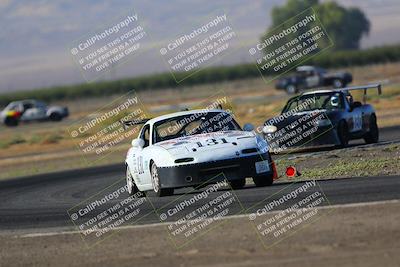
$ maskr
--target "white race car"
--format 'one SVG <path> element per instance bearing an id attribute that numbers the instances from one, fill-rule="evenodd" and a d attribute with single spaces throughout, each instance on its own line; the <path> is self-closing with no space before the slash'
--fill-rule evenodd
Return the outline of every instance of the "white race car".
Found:
<path id="1" fill-rule="evenodd" d="M 252 125 L 248 124 L 244 126 L 246 131 L 242 130 L 229 112 L 218 109 L 212 110 L 195 110 L 178 112 L 143 121 L 124 121 L 124 125 L 133 125 L 144 124 L 141 129 L 138 138 L 132 140 L 132 146 L 129 150 L 126 157 L 126 180 L 129 194 L 154 190 L 157 196 L 163 196 L 172 195 L 175 188 L 192 187 L 199 187 L 226 179 L 234 190 L 244 187 L 246 177 L 252 177 L 256 186 L 264 186 L 271 185 L 277 176 L 275 166 L 270 155 L 267 142 L 260 136 L 254 133 Z M 263 131 L 273 131 L 274 126 L 266 126 Z"/>

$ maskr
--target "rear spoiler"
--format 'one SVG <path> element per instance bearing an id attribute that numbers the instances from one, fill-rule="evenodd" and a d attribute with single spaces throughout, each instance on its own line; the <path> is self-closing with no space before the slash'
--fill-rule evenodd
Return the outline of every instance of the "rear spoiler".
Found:
<path id="1" fill-rule="evenodd" d="M 145 124 L 146 122 L 150 120 L 151 119 L 142 119 L 140 120 L 133 120 L 123 121 L 121 120 L 119 121 L 123 126 L 125 130 L 130 126 L 133 126 Z"/>
<path id="2" fill-rule="evenodd" d="M 364 90 L 363 95 L 363 102 L 366 103 L 366 97 L 368 88 L 369 89 L 376 89 L 378 90 L 378 94 L 381 95 L 382 93 L 382 88 L 381 84 L 377 83 L 376 84 L 372 84 L 361 86 L 355 86 L 342 88 L 333 90 L 334 91 L 338 92 L 343 91 L 363 90 Z"/>

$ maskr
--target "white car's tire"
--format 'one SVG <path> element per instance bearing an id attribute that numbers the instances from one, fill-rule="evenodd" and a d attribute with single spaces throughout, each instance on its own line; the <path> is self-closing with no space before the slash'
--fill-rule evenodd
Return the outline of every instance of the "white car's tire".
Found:
<path id="1" fill-rule="evenodd" d="M 144 194 L 144 193 L 140 191 L 137 187 L 135 183 L 132 175 L 130 171 L 129 166 L 127 166 L 126 169 L 126 179 L 127 191 L 130 196 L 134 195 L 139 192 L 141 192 L 143 196 Z"/>
<path id="2" fill-rule="evenodd" d="M 158 169 L 155 163 L 153 162 L 151 165 L 150 169 L 151 175 L 151 179 L 153 187 L 154 193 L 155 191 L 156 196 L 160 197 L 173 195 L 174 189 L 172 188 L 161 188 L 160 178 L 159 176 Z"/>

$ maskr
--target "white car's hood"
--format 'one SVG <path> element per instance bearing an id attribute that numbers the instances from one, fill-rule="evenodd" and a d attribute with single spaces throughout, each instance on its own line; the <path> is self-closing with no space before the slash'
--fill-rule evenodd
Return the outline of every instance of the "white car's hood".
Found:
<path id="1" fill-rule="evenodd" d="M 173 158 L 178 159 L 188 157 L 193 157 L 195 163 L 219 160 L 238 157 L 259 153 L 259 150 L 252 153 L 244 153 L 243 150 L 257 148 L 259 149 L 266 146 L 266 142 L 252 132 L 238 131 L 225 131 L 223 132 L 215 132 L 195 135 L 173 139 L 157 143 L 154 145 L 164 148 L 170 153 Z"/>

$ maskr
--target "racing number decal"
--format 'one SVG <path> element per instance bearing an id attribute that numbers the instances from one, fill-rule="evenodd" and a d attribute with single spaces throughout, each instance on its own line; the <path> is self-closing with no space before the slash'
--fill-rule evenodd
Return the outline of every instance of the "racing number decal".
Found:
<path id="1" fill-rule="evenodd" d="M 144 172 L 143 161 L 143 157 L 141 156 L 140 155 L 137 159 L 137 164 L 138 174 L 143 174 Z"/>
<path id="2" fill-rule="evenodd" d="M 207 139 L 204 144 L 201 142 L 197 142 L 198 147 L 211 146 L 220 144 L 224 144 L 228 143 L 226 139 L 224 138 L 217 139 L 213 138 L 211 139 Z"/>

